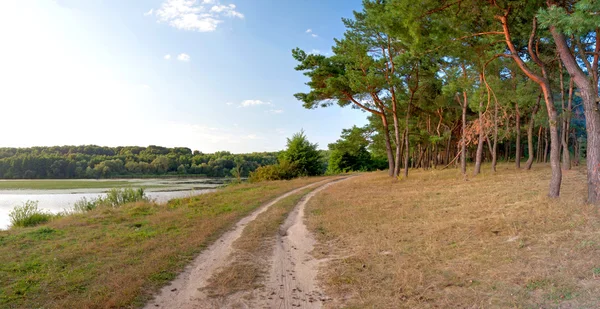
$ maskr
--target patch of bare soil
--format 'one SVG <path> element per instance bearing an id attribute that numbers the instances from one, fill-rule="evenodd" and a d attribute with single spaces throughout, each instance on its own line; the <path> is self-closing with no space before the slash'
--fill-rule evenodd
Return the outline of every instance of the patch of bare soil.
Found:
<path id="1" fill-rule="evenodd" d="M 331 184 L 329 179 L 290 191 L 258 209 L 250 215 L 239 221 L 232 230 L 227 232 L 205 250 L 169 285 L 164 287 L 153 301 L 149 302 L 145 308 L 271 308 L 290 308 L 294 307 L 315 308 L 325 299 L 316 287 L 315 280 L 318 262 L 310 257 L 309 253 L 312 249 L 314 243 L 302 221 L 304 213 L 304 206 L 308 200 L 318 192 Z M 245 226 L 270 207 L 285 198 L 312 186 L 323 185 L 310 193 L 300 202 L 282 227 L 273 256 L 273 266 L 264 289 L 237 293 L 217 302 L 204 291 L 210 279 L 217 271 L 230 263 L 234 251 L 233 244 L 242 234 Z"/>

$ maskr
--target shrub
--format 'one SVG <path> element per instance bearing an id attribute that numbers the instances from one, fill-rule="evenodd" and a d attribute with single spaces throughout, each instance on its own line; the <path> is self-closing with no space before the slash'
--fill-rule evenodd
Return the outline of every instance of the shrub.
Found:
<path id="1" fill-rule="evenodd" d="M 281 160 L 278 164 L 259 167 L 255 171 L 250 173 L 249 182 L 257 182 L 273 180 L 286 180 L 291 179 L 297 177 L 301 175 L 300 171 L 295 163 L 292 163 L 286 160 Z"/>
<path id="2" fill-rule="evenodd" d="M 143 188 L 134 189 L 132 188 L 127 188 L 121 189 L 113 188 L 107 192 L 105 197 L 100 196 L 92 199 L 83 198 L 74 203 L 73 211 L 81 213 L 93 210 L 100 206 L 106 206 L 115 208 L 125 204 L 141 201 L 150 201 Z"/>
<path id="3" fill-rule="evenodd" d="M 143 188 L 134 189 L 130 188 L 121 189 L 113 188 L 107 192 L 107 196 L 101 200 L 101 204 L 105 206 L 117 207 L 125 204 L 130 203 L 141 201 L 148 201 L 148 199 Z"/>
<path id="4" fill-rule="evenodd" d="M 100 198 L 96 198 L 96 199 L 93 198 L 88 200 L 88 199 L 84 197 L 79 200 L 75 202 L 73 208 L 74 212 L 78 212 L 81 213 L 93 210 L 94 209 L 98 206 L 98 202 Z"/>
<path id="5" fill-rule="evenodd" d="M 52 219 L 54 215 L 50 213 L 44 211 L 38 208 L 38 201 L 27 201 L 20 206 L 16 206 L 9 214 L 11 225 L 11 227 L 30 227 L 45 223 L 46 223 Z"/>

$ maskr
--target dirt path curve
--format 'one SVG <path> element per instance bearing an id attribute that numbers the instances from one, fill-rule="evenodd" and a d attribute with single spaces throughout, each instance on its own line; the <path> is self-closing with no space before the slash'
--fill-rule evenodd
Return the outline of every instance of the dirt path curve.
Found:
<path id="1" fill-rule="evenodd" d="M 207 301 L 207 297 L 201 289 L 206 286 L 209 278 L 221 267 L 225 266 L 228 261 L 227 259 L 234 250 L 232 245 L 241 235 L 245 226 L 270 207 L 286 197 L 299 192 L 309 187 L 322 185 L 335 180 L 329 179 L 298 188 L 280 196 L 267 204 L 257 209 L 253 213 L 239 221 L 232 230 L 225 233 L 216 241 L 205 250 L 169 285 L 164 287 L 155 298 L 144 307 L 148 309 L 155 308 L 175 308 L 180 309 L 211 308 Z M 310 194 L 314 195 L 315 190 Z"/>
<path id="2" fill-rule="evenodd" d="M 258 296 L 251 308 L 321 308 L 324 302 L 329 300 L 317 285 L 316 279 L 319 265 L 322 261 L 314 258 L 310 253 L 314 247 L 315 241 L 304 223 L 304 217 L 305 207 L 309 200 L 321 191 L 337 182 L 353 178 L 349 177 L 330 182 L 314 190 L 302 199 L 288 217 L 280 229 L 273 255 L 269 276 L 265 285 L 265 293 Z"/>

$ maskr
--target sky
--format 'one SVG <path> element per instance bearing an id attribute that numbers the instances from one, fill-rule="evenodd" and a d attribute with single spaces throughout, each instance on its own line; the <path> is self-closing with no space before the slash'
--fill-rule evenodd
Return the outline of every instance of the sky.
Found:
<path id="1" fill-rule="evenodd" d="M 343 36 L 342 17 L 352 17 L 352 11 L 361 9 L 361 0 L 143 0 L 134 1 L 112 0 L 3 0 L 0 15 L 0 113 L 0 147 L 20 147 L 65 145 L 144 146 L 151 145 L 187 147 L 207 153 L 224 150 L 236 153 L 275 151 L 285 148 L 286 138 L 303 129 L 311 142 L 318 143 L 321 149 L 338 139 L 342 129 L 367 124 L 366 113 L 350 108 L 332 107 L 308 110 L 293 97 L 294 93 L 308 91 L 307 78 L 295 70 L 296 63 L 290 52 L 296 46 L 308 52 L 329 54 L 335 38 Z"/>

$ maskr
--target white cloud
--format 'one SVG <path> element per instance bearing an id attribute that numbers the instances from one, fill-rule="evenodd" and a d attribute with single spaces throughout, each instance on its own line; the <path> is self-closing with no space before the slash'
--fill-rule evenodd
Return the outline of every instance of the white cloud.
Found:
<path id="1" fill-rule="evenodd" d="M 188 54 L 182 53 L 178 55 L 177 58 L 180 61 L 186 62 L 190 61 L 190 56 Z"/>
<path id="2" fill-rule="evenodd" d="M 143 15 L 145 16 L 149 16 L 153 14 L 154 11 L 155 10 L 151 9 L 150 10 L 144 13 Z"/>
<path id="3" fill-rule="evenodd" d="M 166 0 L 155 13 L 159 22 L 166 22 L 171 26 L 178 29 L 202 32 L 208 32 L 215 31 L 218 25 L 223 22 L 224 17 L 244 19 L 244 15 L 236 10 L 236 6 L 232 4 L 225 5 L 221 4 L 219 0 L 203 0 L 200 2 L 197 0 Z"/>
<path id="4" fill-rule="evenodd" d="M 318 37 L 318 35 L 314 33 L 312 29 L 308 28 L 310 29 L 308 29 L 304 32 L 311 35 L 309 36 L 312 36 L 314 38 Z"/>
<path id="5" fill-rule="evenodd" d="M 230 102 L 227 102 L 226 105 L 230 106 L 234 104 L 235 103 Z M 206 1 L 207 0 L 205 0 L 205 1 Z"/>
<path id="6" fill-rule="evenodd" d="M 284 112 L 282 109 L 271 109 L 267 111 L 268 113 L 275 114 L 280 114 Z"/>
<path id="7" fill-rule="evenodd" d="M 313 49 L 308 53 L 312 54 L 316 54 L 314 55 L 321 54 L 321 51 L 317 49 Z"/>
<path id="8" fill-rule="evenodd" d="M 170 54 L 166 54 L 164 57 L 165 60 L 170 60 L 171 59 L 171 55 Z"/>
<path id="9" fill-rule="evenodd" d="M 271 103 L 269 102 L 258 100 L 245 100 L 241 102 L 240 107 L 246 107 L 262 105 L 271 105 Z"/>

